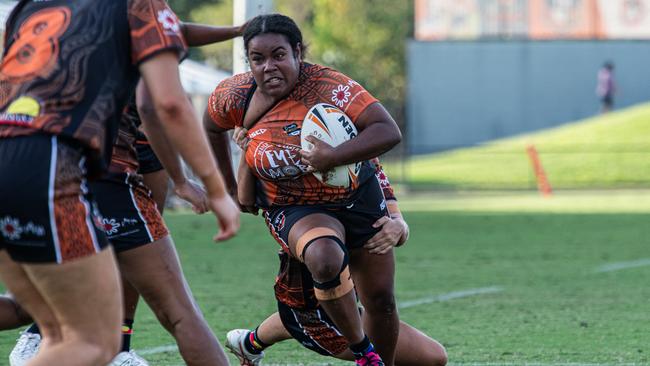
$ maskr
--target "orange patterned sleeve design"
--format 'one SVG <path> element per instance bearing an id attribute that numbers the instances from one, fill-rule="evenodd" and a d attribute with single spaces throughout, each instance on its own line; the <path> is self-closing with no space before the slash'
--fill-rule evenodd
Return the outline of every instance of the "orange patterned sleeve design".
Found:
<path id="1" fill-rule="evenodd" d="M 138 64 L 144 61 L 150 57 L 162 51 L 174 51 L 179 55 L 179 59 L 184 58 L 187 52 L 187 46 L 182 34 L 179 20 L 174 12 L 169 8 L 164 0 L 131 0 L 129 3 L 128 16 L 131 34 L 131 57 L 133 64 Z"/>
<path id="2" fill-rule="evenodd" d="M 239 74 L 226 79 L 219 83 L 209 98 L 207 110 L 210 117 L 215 124 L 224 129 L 228 130 L 242 125 L 246 104 L 247 96 L 253 85 L 253 79 L 252 75 L 249 71 L 248 73 Z"/>

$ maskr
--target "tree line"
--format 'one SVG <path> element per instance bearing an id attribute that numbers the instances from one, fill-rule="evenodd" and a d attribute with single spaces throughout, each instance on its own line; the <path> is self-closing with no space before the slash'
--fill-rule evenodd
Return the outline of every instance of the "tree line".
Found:
<path id="1" fill-rule="evenodd" d="M 383 103 L 402 126 L 404 119 L 404 105 L 406 93 L 406 61 L 405 57 L 407 40 L 412 37 L 413 21 L 413 1 L 375 0 L 274 0 L 276 11 L 292 17 L 301 29 L 308 48 L 307 61 L 330 66 L 348 75 L 360 83 Z M 169 0 L 170 5 L 183 20 L 219 25 L 232 25 L 232 0 Z M 202 59 L 211 64 L 222 69 L 230 70 L 232 63 L 232 42 L 227 42 L 222 44 L 205 47 L 192 53 L 193 58 Z"/>

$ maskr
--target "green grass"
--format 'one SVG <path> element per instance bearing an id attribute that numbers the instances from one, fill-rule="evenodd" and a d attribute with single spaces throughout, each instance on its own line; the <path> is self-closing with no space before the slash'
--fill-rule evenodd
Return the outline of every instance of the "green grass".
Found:
<path id="1" fill-rule="evenodd" d="M 650 209 L 650 191 L 621 191 L 617 192 L 559 192 L 550 199 L 527 193 L 509 193 L 407 196 L 401 201 L 413 235 L 408 244 L 397 251 L 397 289 L 398 303 L 462 290 L 498 286 L 504 289 L 500 292 L 420 305 L 399 311 L 401 318 L 442 342 L 448 349 L 451 364 L 481 363 L 519 365 L 526 363 L 559 364 L 563 363 L 624 364 L 650 365 L 648 326 L 650 319 L 648 308 L 650 266 L 603 273 L 596 272 L 597 267 L 609 263 L 649 258 L 647 232 Z M 259 218 L 245 217 L 240 235 L 231 242 L 216 245 L 208 240 L 213 231 L 213 221 L 209 216 L 167 215 L 190 285 L 212 328 L 223 343 L 226 330 L 237 327 L 254 327 L 274 310 L 272 286 L 277 264 L 275 244 Z M 351 364 L 331 360 L 309 352 L 293 341 L 270 348 L 266 361 L 270 364 Z M 134 348 L 143 349 L 174 343 L 157 323 L 146 306 L 141 306 L 137 315 Z M 152 365 L 181 365 L 182 361 L 176 352 L 147 355 Z M 18 332 L 0 332 L 0 360 L 5 360 Z"/>
<path id="2" fill-rule="evenodd" d="M 386 164 L 386 169 L 393 180 L 406 181 L 413 186 L 437 187 L 443 189 L 530 189 L 536 186 L 535 177 L 525 148 L 532 144 L 537 148 L 543 165 L 552 186 L 556 188 L 650 188 L 650 127 L 650 104 L 644 104 L 612 113 L 583 120 L 538 132 L 490 142 L 476 147 L 459 149 L 441 153 L 413 157 L 405 166 L 401 164 Z"/>

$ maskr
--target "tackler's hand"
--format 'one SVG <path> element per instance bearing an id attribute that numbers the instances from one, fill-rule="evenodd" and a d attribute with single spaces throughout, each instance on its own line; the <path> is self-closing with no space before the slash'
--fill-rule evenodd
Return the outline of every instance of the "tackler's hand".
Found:
<path id="1" fill-rule="evenodd" d="M 248 146 L 250 139 L 248 136 L 248 129 L 247 129 L 243 127 L 235 127 L 233 134 L 233 140 L 244 152 Z"/>
<path id="2" fill-rule="evenodd" d="M 381 227 L 381 230 L 370 239 L 364 246 L 371 254 L 384 254 L 389 252 L 394 247 L 402 244 L 408 237 L 408 226 L 402 218 L 392 218 L 385 216 L 377 220 L 372 226 L 376 228 Z"/>

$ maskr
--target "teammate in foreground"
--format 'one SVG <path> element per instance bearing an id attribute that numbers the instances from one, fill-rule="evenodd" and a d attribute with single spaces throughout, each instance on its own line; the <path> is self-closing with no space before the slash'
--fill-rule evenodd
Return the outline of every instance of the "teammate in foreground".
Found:
<path id="1" fill-rule="evenodd" d="M 119 326 L 122 315 L 119 278 L 113 254 L 100 227 L 100 220 L 85 184 L 86 178 L 96 176 L 109 159 L 121 111 L 134 87 L 140 72 L 171 142 L 205 184 L 210 198 L 209 205 L 218 217 L 221 229 L 217 239 L 226 239 L 235 234 L 239 227 L 238 214 L 232 201 L 224 192 L 221 178 L 213 162 L 203 158 L 209 150 L 180 84 L 177 62 L 186 49 L 176 18 L 164 1 L 156 0 L 48 2 L 21 0 L 7 21 L 4 57 L 0 69 L 0 155 L 4 157 L 0 163 L 0 217 L 3 221 L 0 243 L 0 277 L 17 300 L 36 321 L 44 335 L 40 351 L 28 365 L 105 365 L 117 354 L 120 338 Z"/>
<path id="2" fill-rule="evenodd" d="M 146 264 L 150 269 L 156 264 L 150 258 L 161 258 L 163 266 L 154 272 L 168 274 L 164 281 L 147 273 L 146 280 L 152 294 L 145 297 L 163 324 L 177 340 L 180 351 L 188 365 L 210 365 L 224 361 L 225 357 L 217 340 L 205 322 L 190 293 L 162 216 L 167 189 L 168 177 L 145 135 L 140 132 L 141 121 L 134 96 L 123 114 L 108 173 L 99 181 L 91 183 L 90 188 L 95 196 L 109 240 L 115 249 L 121 270 L 134 272 L 137 277 L 141 277 L 129 267 L 140 268 Z M 173 181 L 176 194 L 191 203 L 195 212 L 202 213 L 208 210 L 205 192 L 186 178 L 176 153 L 169 148 L 169 142 L 160 129 L 160 125 L 145 89 L 141 84 L 138 90 L 140 108 L 146 117 L 149 133 L 153 135 L 152 144 L 156 145 Z M 127 279 L 123 278 L 124 314 L 121 351 L 110 365 L 144 366 L 148 363 L 129 348 L 139 294 Z M 181 29 L 191 47 L 230 39 L 241 34 L 243 27 L 216 27 L 204 25 L 182 23 Z M 37 327 L 33 325 L 22 334 L 10 356 L 10 366 L 21 366 L 37 352 L 40 340 Z M 150 251 L 140 253 L 132 250 L 152 243 Z"/>

